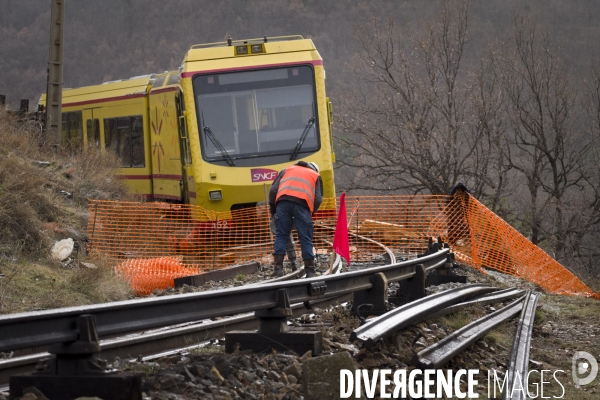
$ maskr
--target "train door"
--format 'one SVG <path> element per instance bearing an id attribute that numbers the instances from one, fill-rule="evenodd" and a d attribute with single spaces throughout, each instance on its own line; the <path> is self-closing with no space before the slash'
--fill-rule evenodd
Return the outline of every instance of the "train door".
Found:
<path id="1" fill-rule="evenodd" d="M 182 168 L 182 158 L 180 148 L 178 120 L 176 101 L 178 90 L 176 86 L 153 89 L 149 96 L 150 143 L 153 193 L 153 198 L 180 202 L 185 201 Z"/>
<path id="2" fill-rule="evenodd" d="M 187 204 L 191 203 L 191 198 L 193 195 L 195 201 L 195 185 L 193 179 L 193 170 L 188 132 L 184 114 L 185 106 L 181 89 L 179 89 L 175 98 L 177 116 L 179 133 L 179 145 L 181 157 L 182 185 L 182 194 L 183 202 Z"/>
<path id="3" fill-rule="evenodd" d="M 84 136 L 84 144 L 85 148 L 91 147 L 99 149 L 101 148 L 100 121 L 100 108 L 91 108 L 82 110 L 83 122 L 84 127 L 85 131 Z"/>

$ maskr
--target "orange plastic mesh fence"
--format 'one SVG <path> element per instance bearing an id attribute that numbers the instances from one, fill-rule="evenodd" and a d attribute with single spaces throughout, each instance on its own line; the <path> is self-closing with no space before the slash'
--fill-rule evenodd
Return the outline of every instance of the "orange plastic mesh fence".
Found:
<path id="1" fill-rule="evenodd" d="M 446 212 L 433 221 L 430 232 L 438 232 L 446 229 L 446 236 L 442 236 L 449 243 L 457 258 L 467 264 L 479 268 L 483 266 L 500 271 L 507 274 L 515 275 L 537 284 L 549 293 L 576 295 L 581 295 L 600 299 L 600 295 L 593 291 L 571 272 L 526 238 L 481 203 L 464 191 L 458 191 L 449 204 Z M 451 219 L 444 220 L 444 215 L 451 215 Z"/>
<path id="2" fill-rule="evenodd" d="M 88 232 L 90 251 L 104 254 L 121 262 L 118 268 L 127 278 L 137 293 L 144 294 L 171 286 L 175 278 L 254 260 L 264 263 L 271 262 L 273 236 L 269 227 L 270 216 L 266 205 L 223 213 L 212 212 L 199 206 L 91 200 L 89 206 Z M 350 237 L 352 262 L 367 261 L 383 253 L 382 248 L 361 238 L 365 237 L 380 242 L 396 253 L 412 257 L 425 252 L 430 237 L 440 237 L 450 245 L 458 260 L 482 271 L 486 267 L 527 279 L 538 284 L 548 292 L 599 297 L 576 277 L 466 192 L 460 191 L 453 195 L 346 196 L 346 206 Z M 330 253 L 336 222 L 336 199 L 326 199 L 315 219 L 315 247 L 318 254 Z M 298 257 L 300 247 L 297 243 Z"/>
<path id="3" fill-rule="evenodd" d="M 138 258 L 128 259 L 120 263 L 116 268 L 117 272 L 122 273 L 125 278 L 130 284 L 133 290 L 140 295 L 146 295 L 151 293 L 157 289 L 163 290 L 173 286 L 175 278 L 187 276 L 200 272 L 197 269 L 184 267 L 179 257 L 159 257 L 150 259 L 142 258 Z"/>
<path id="4" fill-rule="evenodd" d="M 90 201 L 89 208 L 88 231 L 91 250 L 105 254 L 115 259 L 136 258 L 154 258 L 166 256 L 176 257 L 184 267 L 202 270 L 209 270 L 260 256 L 267 255 L 273 246 L 269 226 L 270 217 L 267 206 L 239 210 L 228 213 L 218 213 L 191 205 L 178 205 L 154 202 L 148 203 L 105 201 Z"/>

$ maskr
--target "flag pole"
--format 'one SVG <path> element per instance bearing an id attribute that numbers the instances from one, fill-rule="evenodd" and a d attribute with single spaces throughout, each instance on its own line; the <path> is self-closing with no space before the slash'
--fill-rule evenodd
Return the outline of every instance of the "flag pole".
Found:
<path id="1" fill-rule="evenodd" d="M 330 263 L 328 273 L 330 276 L 332 273 L 333 266 L 336 258 L 336 251 L 334 246 L 332 243 L 332 251 L 330 259 Z M 337 226 L 337 220 L 336 222 L 336 228 Z M 338 214 L 338 219 L 339 217 L 339 212 Z M 335 243 L 335 240 L 334 241 Z"/>
<path id="2" fill-rule="evenodd" d="M 334 248 L 332 248 L 332 252 L 330 261 L 329 270 L 328 274 L 331 275 L 333 267 L 336 257 L 336 252 Z"/>

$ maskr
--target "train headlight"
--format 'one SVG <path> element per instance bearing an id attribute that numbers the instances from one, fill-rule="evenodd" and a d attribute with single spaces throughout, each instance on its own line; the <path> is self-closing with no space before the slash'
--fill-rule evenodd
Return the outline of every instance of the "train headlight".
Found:
<path id="1" fill-rule="evenodd" d="M 262 53 L 263 51 L 263 45 L 261 44 L 256 44 L 251 46 L 251 52 L 254 53 Z"/>
<path id="2" fill-rule="evenodd" d="M 236 46 L 236 54 L 239 55 L 243 55 L 248 54 L 248 47 L 244 45 L 240 46 Z"/>
<path id="3" fill-rule="evenodd" d="M 221 190 L 212 190 L 210 191 L 209 192 L 209 200 L 213 201 L 222 200 L 222 194 Z"/>

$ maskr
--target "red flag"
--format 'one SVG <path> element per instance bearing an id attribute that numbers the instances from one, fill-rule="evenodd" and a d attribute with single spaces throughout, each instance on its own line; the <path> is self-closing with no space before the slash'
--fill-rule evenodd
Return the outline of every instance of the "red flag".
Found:
<path id="1" fill-rule="evenodd" d="M 346 213 L 345 198 L 345 191 L 340 197 L 340 205 L 334 238 L 333 243 L 333 249 L 336 253 L 345 258 L 350 266 L 350 252 L 348 234 L 348 229 Z"/>

